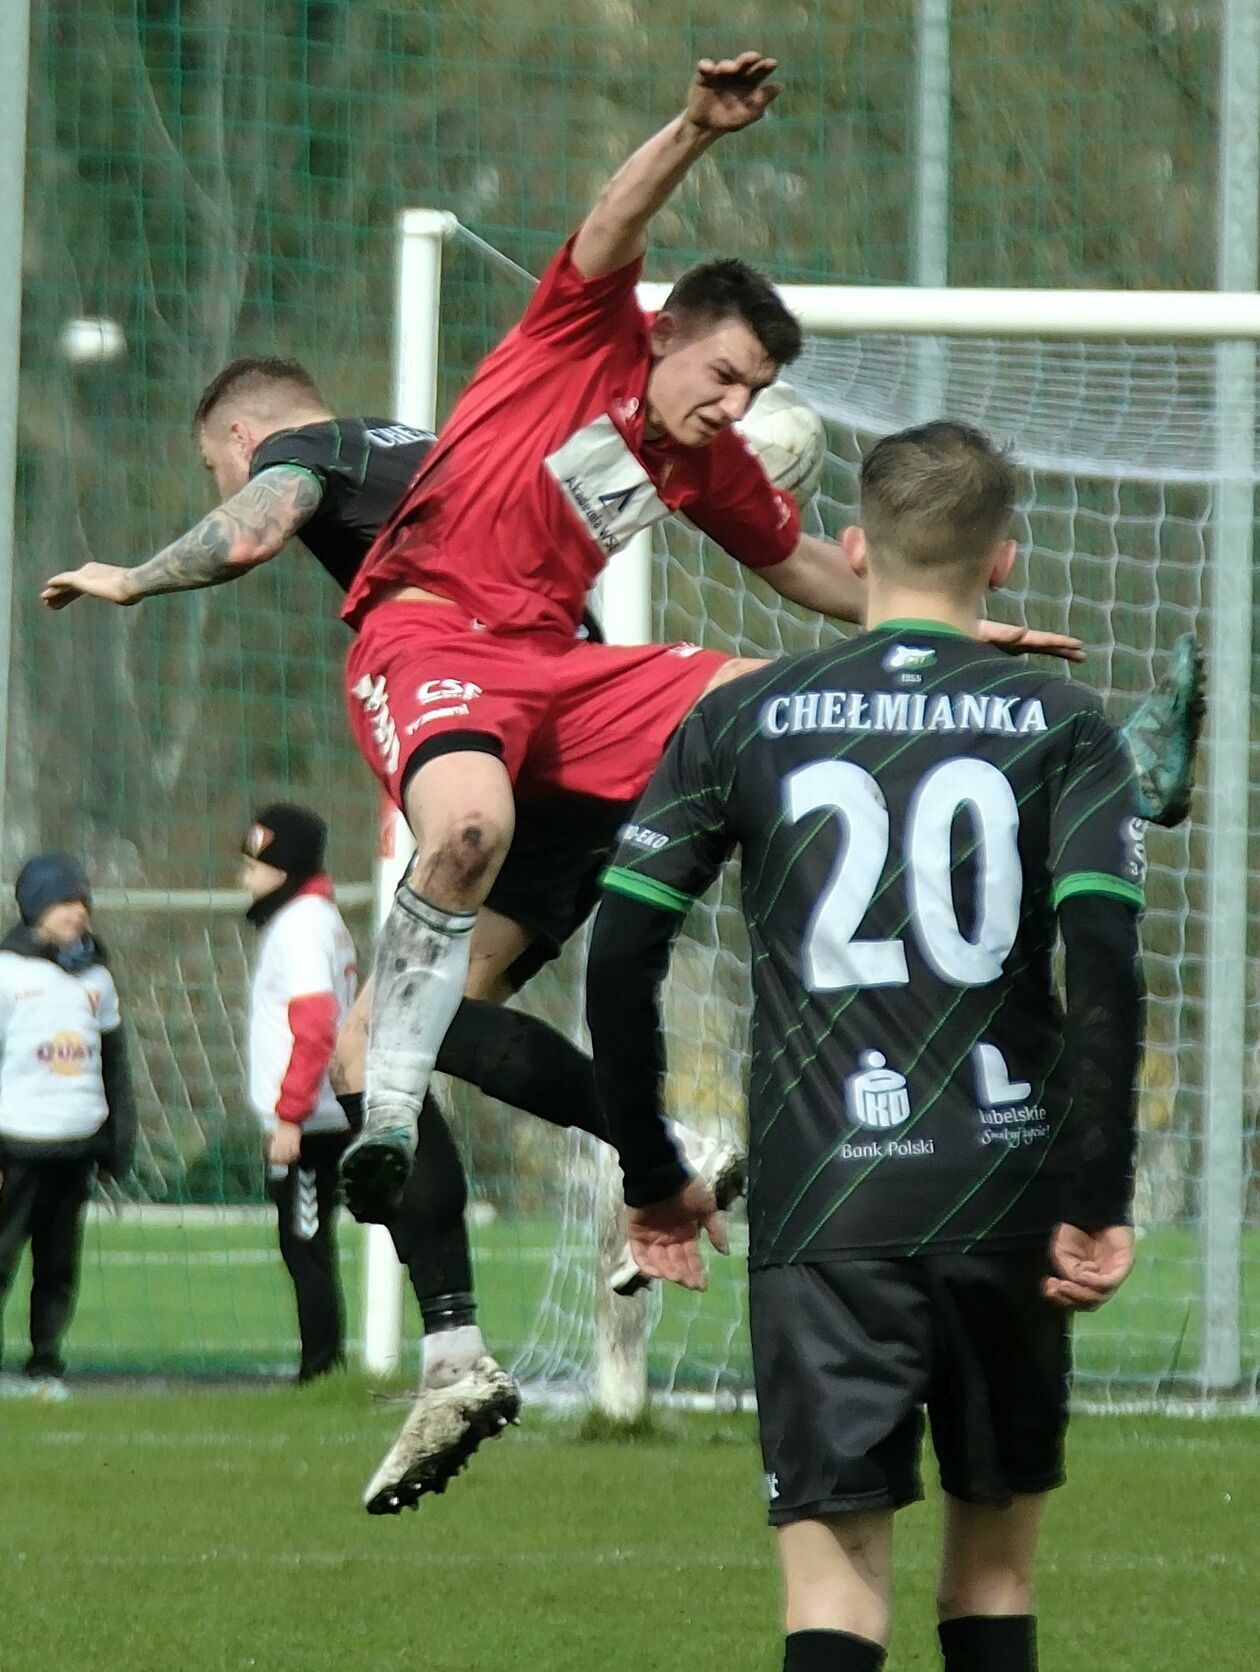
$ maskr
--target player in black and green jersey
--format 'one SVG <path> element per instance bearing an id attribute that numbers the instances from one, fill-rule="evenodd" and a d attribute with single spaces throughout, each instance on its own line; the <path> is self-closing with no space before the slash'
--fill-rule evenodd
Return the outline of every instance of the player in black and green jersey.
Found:
<path id="1" fill-rule="evenodd" d="M 1132 761 L 1084 687 L 992 653 L 968 636 L 986 590 L 1010 574 L 1014 465 L 974 429 L 937 422 L 881 441 L 861 467 L 861 526 L 845 532 L 846 557 L 869 581 L 869 631 L 845 644 L 781 662 L 708 695 L 678 731 L 608 871 L 591 951 L 588 1006 L 600 1094 L 623 1161 L 632 1251 L 644 1271 L 700 1287 L 699 1230 L 722 1236 L 711 1197 L 681 1164 L 661 1115 L 663 1053 L 656 993 L 684 913 L 738 847 L 754 989 L 749 1097 L 750 1312 L 763 1456 L 786 1582 L 786 1668 L 799 1672 L 868 1672 L 882 1665 L 888 1633 L 892 1512 L 920 1495 L 917 1455 L 925 1406 L 947 1496 L 939 1632 L 948 1672 L 1028 1672 L 1036 1663 L 1030 1580 L 1044 1494 L 1062 1480 L 1071 1309 L 1100 1305 L 1127 1276 L 1141 1006 L 1137 929 L 1145 864 Z M 1057 996 L 1051 958 L 1059 935 L 1066 955 L 1066 1003 Z"/>

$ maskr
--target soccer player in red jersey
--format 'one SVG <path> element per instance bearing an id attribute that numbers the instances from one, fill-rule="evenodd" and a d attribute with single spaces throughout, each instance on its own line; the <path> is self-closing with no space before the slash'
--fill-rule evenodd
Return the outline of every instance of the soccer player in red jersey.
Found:
<path id="1" fill-rule="evenodd" d="M 359 1219 L 387 1218 L 411 1166 L 418 1113 L 440 1043 L 463 990 L 472 924 L 511 841 L 516 797 L 577 794 L 624 802 L 640 794 L 676 724 L 705 691 L 758 665 L 687 645 L 576 645 L 573 634 L 587 593 L 608 559 L 633 536 L 679 511 L 785 597 L 836 619 L 857 620 L 862 592 L 833 543 L 802 534 L 796 503 L 772 485 L 733 427 L 801 347 L 801 329 L 767 280 L 737 260 L 707 263 L 684 276 L 655 318 L 641 311 L 635 296 L 650 220 L 715 141 L 758 120 L 777 94 L 773 60 L 748 51 L 731 60 L 700 60 L 682 112 L 638 150 L 611 180 L 581 227 L 554 259 L 520 322 L 484 361 L 352 583 L 343 615 L 359 635 L 346 664 L 350 721 L 365 756 L 407 816 L 419 853 L 378 941 L 367 1075 L 365 1130 L 342 1160 L 347 1202 Z M 985 624 L 985 634 L 1000 645 L 1080 654 L 1073 641 Z"/>

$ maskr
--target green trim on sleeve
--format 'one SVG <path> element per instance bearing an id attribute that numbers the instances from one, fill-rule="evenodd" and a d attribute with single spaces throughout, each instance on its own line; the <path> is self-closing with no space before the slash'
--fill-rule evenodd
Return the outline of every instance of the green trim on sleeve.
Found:
<path id="1" fill-rule="evenodd" d="M 600 881 L 604 889 L 618 892 L 653 906 L 683 914 L 689 911 L 694 902 L 691 897 L 669 885 L 618 866 L 611 866 L 603 872 Z"/>
<path id="2" fill-rule="evenodd" d="M 312 467 L 294 460 L 276 459 L 265 464 L 249 480 L 256 481 L 269 471 L 281 469 L 299 471 L 308 476 L 318 487 L 322 495 L 326 487 L 325 479 Z"/>
<path id="3" fill-rule="evenodd" d="M 1097 872 L 1082 872 L 1070 874 L 1057 880 L 1052 891 L 1052 905 L 1056 910 L 1066 898 L 1084 894 L 1104 895 L 1120 899 L 1140 909 L 1144 906 L 1144 893 L 1141 887 L 1110 874 Z"/>

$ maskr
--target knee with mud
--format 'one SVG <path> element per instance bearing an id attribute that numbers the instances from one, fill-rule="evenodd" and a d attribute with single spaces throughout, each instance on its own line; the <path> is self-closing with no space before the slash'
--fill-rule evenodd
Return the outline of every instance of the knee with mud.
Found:
<path id="1" fill-rule="evenodd" d="M 432 905 L 448 911 L 474 910 L 482 903 L 505 857 L 512 831 L 493 815 L 472 814 L 446 822 L 438 836 L 423 839 L 407 881 L 411 891 Z"/>

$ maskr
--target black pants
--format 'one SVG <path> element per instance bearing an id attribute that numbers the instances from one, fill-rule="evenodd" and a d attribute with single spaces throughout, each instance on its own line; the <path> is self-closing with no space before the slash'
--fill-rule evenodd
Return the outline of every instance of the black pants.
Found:
<path id="1" fill-rule="evenodd" d="M 96 1164 L 87 1160 L 19 1159 L 5 1158 L 3 1182 L 0 1186 L 0 1314 L 27 1242 L 31 1243 L 32 1279 L 29 1316 L 31 1351 L 25 1370 L 31 1377 L 61 1377 L 65 1368 L 60 1348 L 74 1308 L 78 1285 L 84 1210 Z"/>
<path id="2" fill-rule="evenodd" d="M 344 1363 L 344 1307 L 338 1269 L 334 1213 L 338 1186 L 338 1161 L 351 1136 L 343 1132 L 307 1135 L 302 1138 L 299 1158 L 281 1176 L 268 1179 L 268 1192 L 278 1211 L 279 1248 L 295 1289 L 301 1351 L 299 1381 L 306 1382 Z"/>

